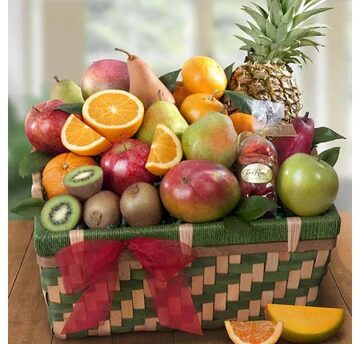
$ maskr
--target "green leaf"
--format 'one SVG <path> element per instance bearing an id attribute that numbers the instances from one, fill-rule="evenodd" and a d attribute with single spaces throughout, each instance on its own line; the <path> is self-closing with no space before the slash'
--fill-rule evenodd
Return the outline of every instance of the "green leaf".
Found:
<path id="1" fill-rule="evenodd" d="M 41 171 L 52 157 L 43 153 L 36 151 L 35 152 L 31 152 L 29 153 L 20 161 L 19 166 L 19 174 L 21 177 L 25 177 L 37 172 Z"/>
<path id="2" fill-rule="evenodd" d="M 346 139 L 346 138 L 337 133 L 330 129 L 326 127 L 318 127 L 320 128 L 315 128 L 315 134 L 313 142 L 313 145 L 316 145 L 320 143 L 328 142 L 339 139 Z"/>
<path id="3" fill-rule="evenodd" d="M 17 214 L 25 216 L 35 216 L 40 215 L 41 210 L 45 203 L 45 201 L 41 199 L 31 198 L 26 198 L 15 205 L 10 211 Z"/>
<path id="4" fill-rule="evenodd" d="M 252 29 L 244 25 L 240 24 L 236 24 L 237 27 L 239 28 L 248 35 L 252 38 L 256 39 L 257 35 L 256 33 L 251 30 Z M 264 34 L 261 31 L 259 32 L 262 34 Z"/>
<path id="5" fill-rule="evenodd" d="M 55 108 L 63 111 L 69 114 L 80 114 L 82 113 L 82 109 L 83 103 L 71 103 L 67 104 L 61 104 Z"/>
<path id="6" fill-rule="evenodd" d="M 331 8 L 317 8 L 319 9 L 314 9 L 303 12 L 294 17 L 293 26 L 295 27 L 304 22 L 313 16 L 321 13 L 333 9 Z"/>
<path id="7" fill-rule="evenodd" d="M 261 15 L 266 19 L 268 18 L 268 14 L 266 10 L 264 8 L 257 4 L 253 2 L 252 3 L 258 10 L 260 14 Z"/>
<path id="8" fill-rule="evenodd" d="M 237 232 L 241 230 L 242 231 L 247 231 L 252 229 L 251 225 L 242 219 L 231 215 L 224 218 L 224 228 L 228 231 L 233 231 Z"/>
<path id="9" fill-rule="evenodd" d="M 227 66 L 224 70 L 228 83 L 230 79 L 233 71 L 233 67 L 235 63 L 234 61 L 233 63 Z"/>
<path id="10" fill-rule="evenodd" d="M 247 21 L 247 23 L 250 27 L 253 33 L 258 36 L 261 35 L 263 35 L 263 32 L 257 27 L 252 23 L 249 21 Z"/>
<path id="11" fill-rule="evenodd" d="M 282 25 L 287 24 L 285 25 L 289 25 L 292 21 L 294 16 L 295 10 L 294 12 L 294 8 L 290 8 L 285 14 L 282 19 L 281 24 Z"/>
<path id="12" fill-rule="evenodd" d="M 275 41 L 276 39 L 277 33 L 277 29 L 271 22 L 267 21 L 266 24 L 266 33 L 268 37 L 269 37 L 271 41 Z"/>
<path id="13" fill-rule="evenodd" d="M 164 74 L 159 78 L 162 83 L 167 87 L 170 92 L 172 92 L 173 91 L 175 87 L 176 81 L 181 70 L 182 69 L 180 69 Z"/>
<path id="14" fill-rule="evenodd" d="M 276 27 L 280 24 L 283 17 L 283 14 L 281 6 L 279 2 L 277 1 L 273 1 L 271 2 L 270 13 L 270 18 L 272 23 L 275 24 Z"/>
<path id="15" fill-rule="evenodd" d="M 280 207 L 276 203 L 264 197 L 260 196 L 249 196 L 251 197 L 245 198 L 241 201 L 239 206 L 235 212 L 239 217 L 248 222 L 259 218 L 269 211 Z"/>
<path id="16" fill-rule="evenodd" d="M 314 8 L 318 6 L 322 3 L 326 1 L 327 0 L 305 0 L 305 3 L 304 10 L 309 10 Z"/>
<path id="17" fill-rule="evenodd" d="M 245 113 L 251 114 L 252 112 L 252 105 L 255 100 L 255 99 L 243 93 L 234 91 L 230 91 L 226 90 L 225 93 L 230 99 L 231 101 L 238 110 Z"/>
<path id="18" fill-rule="evenodd" d="M 265 26 L 266 20 L 264 17 L 254 10 L 247 6 L 242 6 L 242 10 L 252 17 L 256 23 L 263 33 L 265 33 Z"/>
<path id="19" fill-rule="evenodd" d="M 241 36 L 235 35 L 235 37 L 245 43 L 245 44 L 253 49 L 254 49 L 255 52 L 258 52 L 259 51 L 259 47 L 255 42 L 250 40 L 246 38 Z"/>
<path id="20" fill-rule="evenodd" d="M 335 147 L 324 151 L 323 152 L 319 154 L 318 158 L 328 163 L 329 165 L 334 166 L 336 163 L 338 159 L 340 151 L 340 147 Z"/>

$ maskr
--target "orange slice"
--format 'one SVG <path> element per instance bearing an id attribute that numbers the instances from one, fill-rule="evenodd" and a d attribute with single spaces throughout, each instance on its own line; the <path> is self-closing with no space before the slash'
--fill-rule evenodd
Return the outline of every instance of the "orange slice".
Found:
<path id="1" fill-rule="evenodd" d="M 86 124 L 87 124 L 110 141 L 115 142 L 129 138 L 135 134 L 142 122 L 144 114 L 144 107 L 141 101 L 133 95 L 123 90 L 103 90 L 92 95 L 86 100 L 83 106 L 82 111 L 83 118 Z"/>
<path id="2" fill-rule="evenodd" d="M 231 340 L 236 344 L 273 344 L 277 342 L 281 335 L 283 327 L 283 322 L 267 321 L 246 321 L 246 322 L 231 320 L 226 320 L 225 325 L 226 329 Z"/>
<path id="3" fill-rule="evenodd" d="M 166 126 L 162 124 L 158 124 L 156 127 L 153 141 L 151 147 L 149 155 L 145 167 L 153 174 L 159 176 L 166 174 L 169 170 L 180 162 L 182 158 L 183 154 L 181 143 L 178 137 Z"/>
<path id="4" fill-rule="evenodd" d="M 66 121 L 62 129 L 61 134 L 61 139 L 64 146 L 71 151 L 80 155 L 92 156 L 97 155 L 107 150 L 111 147 L 111 143 L 105 138 L 100 135 L 94 130 L 88 126 L 80 120 L 74 115 L 70 115 Z"/>

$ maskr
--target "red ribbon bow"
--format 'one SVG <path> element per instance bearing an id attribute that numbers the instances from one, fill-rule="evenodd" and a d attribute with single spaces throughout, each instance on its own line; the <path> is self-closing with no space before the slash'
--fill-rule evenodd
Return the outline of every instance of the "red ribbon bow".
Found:
<path id="1" fill-rule="evenodd" d="M 156 311 L 161 325 L 195 334 L 203 334 L 191 296 L 191 292 L 181 271 L 187 265 L 196 258 L 196 253 L 191 247 L 173 240 L 164 240 L 149 238 L 136 238 L 124 241 L 106 240 L 93 240 L 76 243 L 60 250 L 55 257 L 60 269 L 66 293 L 83 292 L 66 323 L 61 334 L 71 333 L 98 327 L 108 315 L 112 301 L 112 296 L 118 282 L 118 265 L 121 253 L 127 248 L 142 265 L 147 273 L 147 278 Z"/>

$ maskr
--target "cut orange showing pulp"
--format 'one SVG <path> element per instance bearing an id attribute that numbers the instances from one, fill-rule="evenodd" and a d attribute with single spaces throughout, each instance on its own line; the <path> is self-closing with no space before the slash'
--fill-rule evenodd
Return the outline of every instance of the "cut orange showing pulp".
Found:
<path id="1" fill-rule="evenodd" d="M 93 94 L 88 98 L 87 98 L 83 106 L 82 111 L 83 118 L 86 124 L 87 124 L 110 141 L 113 142 L 117 142 L 132 137 L 139 128 L 142 122 L 144 114 L 144 107 L 141 101 L 136 97 L 128 92 L 121 90 L 104 90 Z"/>
<path id="2" fill-rule="evenodd" d="M 281 335 L 283 327 L 283 323 L 281 322 L 258 320 L 260 321 L 246 321 L 226 320 L 225 325 L 226 329 L 231 340 L 236 344 L 274 344 L 277 342 Z"/>
<path id="3" fill-rule="evenodd" d="M 74 115 L 70 115 L 66 121 L 62 129 L 61 134 L 61 139 L 64 146 L 71 151 L 80 155 L 92 156 L 97 155 L 107 150 L 112 146 L 110 142 L 84 123 Z"/>
<path id="4" fill-rule="evenodd" d="M 171 131 L 168 127 L 162 124 L 158 124 L 156 127 L 153 141 L 151 147 L 149 155 L 145 166 L 153 175 L 161 176 L 165 174 L 173 167 L 178 164 L 181 160 L 183 155 L 182 146 L 180 141 L 176 134 Z"/>

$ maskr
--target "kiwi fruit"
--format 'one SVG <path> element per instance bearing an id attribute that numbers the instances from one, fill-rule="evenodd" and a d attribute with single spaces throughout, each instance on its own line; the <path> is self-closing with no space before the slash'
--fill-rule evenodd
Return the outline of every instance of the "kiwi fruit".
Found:
<path id="1" fill-rule="evenodd" d="M 116 224 L 120 222 L 121 218 L 119 203 L 120 197 L 111 191 L 104 190 L 95 194 L 85 201 L 84 206 L 84 221 L 90 229 L 99 228 L 105 228 L 110 225 Z"/>
<path id="2" fill-rule="evenodd" d="M 153 185 L 146 183 L 140 182 L 131 185 L 125 189 L 120 201 L 120 208 L 122 215 L 130 226 L 146 226 L 157 225 L 161 222 L 162 216 L 162 206 L 158 191 Z"/>
<path id="3" fill-rule="evenodd" d="M 54 197 L 47 201 L 42 209 L 41 214 L 41 222 L 44 228 L 51 232 L 68 231 L 76 227 L 81 215 L 81 205 L 79 201 L 74 197 L 70 195 L 60 195 Z"/>
<path id="4" fill-rule="evenodd" d="M 87 165 L 76 168 L 69 173 L 65 175 L 64 180 L 64 184 L 67 189 L 69 193 L 77 197 L 82 200 L 88 199 L 93 195 L 97 193 L 101 190 L 103 182 L 103 171 L 100 166 Z"/>

